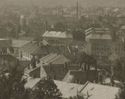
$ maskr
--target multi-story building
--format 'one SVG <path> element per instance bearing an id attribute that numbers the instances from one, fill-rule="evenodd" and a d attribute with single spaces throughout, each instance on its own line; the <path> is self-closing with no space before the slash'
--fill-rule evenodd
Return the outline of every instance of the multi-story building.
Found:
<path id="1" fill-rule="evenodd" d="M 124 42 L 119 38 L 118 37 L 114 40 L 112 39 L 111 32 L 108 28 L 90 28 L 85 31 L 86 35 L 86 41 L 87 43 L 86 50 L 85 50 L 87 54 L 94 56 L 98 61 L 98 62 L 102 61 L 100 62 L 104 61 L 102 62 L 104 63 L 108 62 L 109 58 L 112 54 L 114 54 L 120 57 L 125 55 L 125 53 Z"/>
<path id="2" fill-rule="evenodd" d="M 95 57 L 97 59 L 103 58 L 102 59 L 104 60 L 105 59 L 107 59 L 107 58 L 111 53 L 112 39 L 112 37 L 111 37 L 109 29 L 106 28 L 102 29 L 104 28 L 99 28 L 93 29 L 95 28 L 91 28 L 85 31 L 86 33 L 86 37 L 87 47 L 86 52 L 91 55 Z"/>

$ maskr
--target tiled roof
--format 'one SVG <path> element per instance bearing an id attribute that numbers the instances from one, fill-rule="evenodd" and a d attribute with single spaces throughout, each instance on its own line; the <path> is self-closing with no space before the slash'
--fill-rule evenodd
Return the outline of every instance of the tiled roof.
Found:
<path id="1" fill-rule="evenodd" d="M 111 35 L 110 31 L 111 32 L 109 28 L 90 28 L 86 30 L 85 29 L 86 39 L 112 39 Z"/>
<path id="2" fill-rule="evenodd" d="M 51 63 L 52 64 L 63 64 L 70 61 L 70 60 L 65 57 L 66 56 L 55 54 L 57 53 L 54 54 L 52 53 L 40 59 L 41 63 L 47 64 Z"/>
<path id="3" fill-rule="evenodd" d="M 56 54 L 50 53 L 52 54 L 49 54 L 39 60 L 43 63 L 47 63 L 54 58 L 57 57 L 57 54 Z"/>
<path id="4" fill-rule="evenodd" d="M 21 48 L 22 51 L 27 52 L 34 55 L 39 54 L 37 55 L 43 54 L 47 54 L 48 53 L 46 49 L 44 48 L 46 47 L 42 47 L 37 44 L 33 42 L 30 42 L 26 44 Z"/>
<path id="5" fill-rule="evenodd" d="M 108 28 L 90 28 L 86 30 L 85 29 L 85 34 L 88 35 L 91 33 L 110 33 L 110 29 Z"/>
<path id="6" fill-rule="evenodd" d="M 70 61 L 70 60 L 66 58 L 66 57 L 62 55 L 58 55 L 58 57 L 51 63 L 54 64 L 63 64 Z"/>

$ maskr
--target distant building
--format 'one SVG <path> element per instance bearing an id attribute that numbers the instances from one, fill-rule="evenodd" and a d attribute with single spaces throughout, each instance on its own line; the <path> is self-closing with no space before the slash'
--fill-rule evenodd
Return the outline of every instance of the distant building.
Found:
<path id="1" fill-rule="evenodd" d="M 70 44 L 72 42 L 73 38 L 72 34 L 66 32 L 62 32 L 58 31 L 60 32 L 54 31 L 47 31 L 41 36 L 50 43 L 52 44 L 50 45 L 57 46 L 66 46 Z"/>
<path id="2" fill-rule="evenodd" d="M 12 54 L 17 57 L 20 57 L 21 53 L 20 49 L 25 45 L 31 41 L 26 40 L 14 39 L 12 39 L 12 43 L 13 53 Z"/>
<path id="3" fill-rule="evenodd" d="M 87 53 L 93 56 L 98 60 L 102 60 L 104 61 L 108 59 L 109 55 L 111 55 L 112 42 L 112 38 L 110 32 L 108 28 L 91 28 L 85 31 L 86 35 L 86 43 L 87 41 L 86 51 Z"/>
<path id="4" fill-rule="evenodd" d="M 42 57 L 48 54 L 49 51 L 48 50 L 45 46 L 43 46 L 39 43 L 35 41 L 32 41 L 26 44 L 20 48 L 20 57 L 25 58 L 23 59 L 31 60 L 33 56 Z"/>
<path id="5" fill-rule="evenodd" d="M 12 43 L 12 41 L 10 39 L 0 38 L 0 54 L 6 54 L 10 53 L 9 48 L 11 47 Z"/>
<path id="6" fill-rule="evenodd" d="M 109 57 L 113 54 L 115 54 L 120 57 L 125 55 L 125 51 L 124 36 L 124 32 L 123 34 L 124 26 L 123 28 L 122 26 L 121 31 L 117 32 L 116 34 L 116 38 L 114 41 L 111 35 L 111 31 L 107 28 L 90 28 L 85 31 L 86 36 L 86 40 L 87 44 L 85 49 L 86 53 L 87 53 L 95 57 L 97 60 L 99 64 L 104 64 L 102 65 L 106 64 L 104 65 L 108 64 Z"/>
<path id="7" fill-rule="evenodd" d="M 40 63 L 36 65 L 38 66 L 37 67 L 33 69 L 29 70 L 29 74 L 31 77 L 35 77 L 37 78 L 41 77 L 42 78 L 48 76 L 52 78 L 53 79 L 55 79 L 62 80 L 66 74 L 68 70 L 67 65 L 68 64 L 70 64 L 70 60 L 65 57 L 66 56 L 55 54 L 50 54 L 40 59 Z"/>

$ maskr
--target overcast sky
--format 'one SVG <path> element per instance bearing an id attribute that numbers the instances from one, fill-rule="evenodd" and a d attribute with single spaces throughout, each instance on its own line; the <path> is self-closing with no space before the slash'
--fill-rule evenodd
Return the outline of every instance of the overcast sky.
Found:
<path id="1" fill-rule="evenodd" d="M 37 4 L 43 6 L 51 6 L 64 5 L 68 6 L 72 5 L 76 5 L 75 4 L 77 0 L 0 0 L 0 4 L 1 3 L 4 1 L 5 3 L 5 1 L 9 3 L 24 4 L 32 4 L 30 3 L 34 4 Z M 79 0 L 79 2 L 81 5 L 82 6 L 98 6 L 96 5 L 101 6 L 125 6 L 125 0 Z"/>

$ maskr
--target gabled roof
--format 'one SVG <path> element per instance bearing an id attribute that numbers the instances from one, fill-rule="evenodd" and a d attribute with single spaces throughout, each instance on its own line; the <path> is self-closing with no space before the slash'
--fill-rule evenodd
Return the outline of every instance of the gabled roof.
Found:
<path id="1" fill-rule="evenodd" d="M 41 63 L 47 64 L 51 64 L 49 63 L 54 64 L 63 64 L 70 61 L 69 59 L 68 59 L 63 55 L 58 54 L 54 53 L 52 53 L 40 59 Z"/>
<path id="2" fill-rule="evenodd" d="M 61 81 L 54 80 L 55 84 L 56 84 L 58 89 L 59 89 L 62 94 L 62 97 L 65 98 L 76 97 L 78 94 L 79 90 L 80 90 L 85 86 L 80 84 L 69 83 Z"/>
<path id="3" fill-rule="evenodd" d="M 68 83 L 60 81 L 54 80 L 54 82 L 57 86 L 57 87 L 60 91 L 62 95 L 63 98 L 68 98 L 77 96 L 78 91 L 82 89 L 84 85 L 81 85 L 72 83 Z M 38 84 L 41 79 L 39 78 L 30 78 L 26 84 L 25 83 L 25 88 L 29 88 L 33 89 L 34 88 L 36 84 Z"/>
<path id="4" fill-rule="evenodd" d="M 60 32 L 54 31 L 47 31 L 41 36 L 45 37 L 58 38 L 72 38 L 74 37 L 70 34 L 66 32 L 62 32 L 58 31 Z"/>
<path id="5" fill-rule="evenodd" d="M 119 88 L 115 87 L 102 85 L 98 84 L 90 83 L 92 82 L 87 82 L 86 86 L 80 91 L 80 94 L 84 96 L 85 98 L 90 99 L 116 99 L 116 95 L 117 96 L 119 92 Z"/>
<path id="6" fill-rule="evenodd" d="M 23 86 L 26 88 L 31 88 L 31 89 L 42 79 L 40 78 L 29 78 L 29 79 L 25 85 Z"/>
<path id="7" fill-rule="evenodd" d="M 92 28 L 94 27 L 87 29 L 85 30 L 85 34 L 88 35 L 92 33 L 110 33 L 110 29 L 108 28 Z"/>
<path id="8" fill-rule="evenodd" d="M 116 96 L 119 92 L 119 88 L 115 87 L 102 85 L 89 82 L 85 82 L 87 83 L 83 85 L 79 84 L 69 83 L 61 81 L 54 80 L 54 82 L 57 86 L 57 87 L 60 91 L 62 93 L 62 97 L 65 98 L 75 97 L 79 94 L 81 96 L 85 97 L 85 99 L 87 98 L 88 99 L 116 99 Z M 34 88 L 36 84 L 38 84 L 41 79 L 42 78 L 30 78 L 26 84 L 25 83 L 25 88 L 29 88 L 33 89 Z"/>
<path id="9" fill-rule="evenodd" d="M 109 28 L 90 28 L 86 30 L 85 29 L 86 38 L 89 39 L 112 39 L 111 35 L 110 31 L 111 32 Z"/>
<path id="10" fill-rule="evenodd" d="M 26 44 L 21 48 L 22 51 L 27 52 L 34 55 L 39 54 L 37 55 L 43 54 L 47 54 L 48 53 L 44 46 L 42 47 L 34 42 L 30 42 Z"/>

